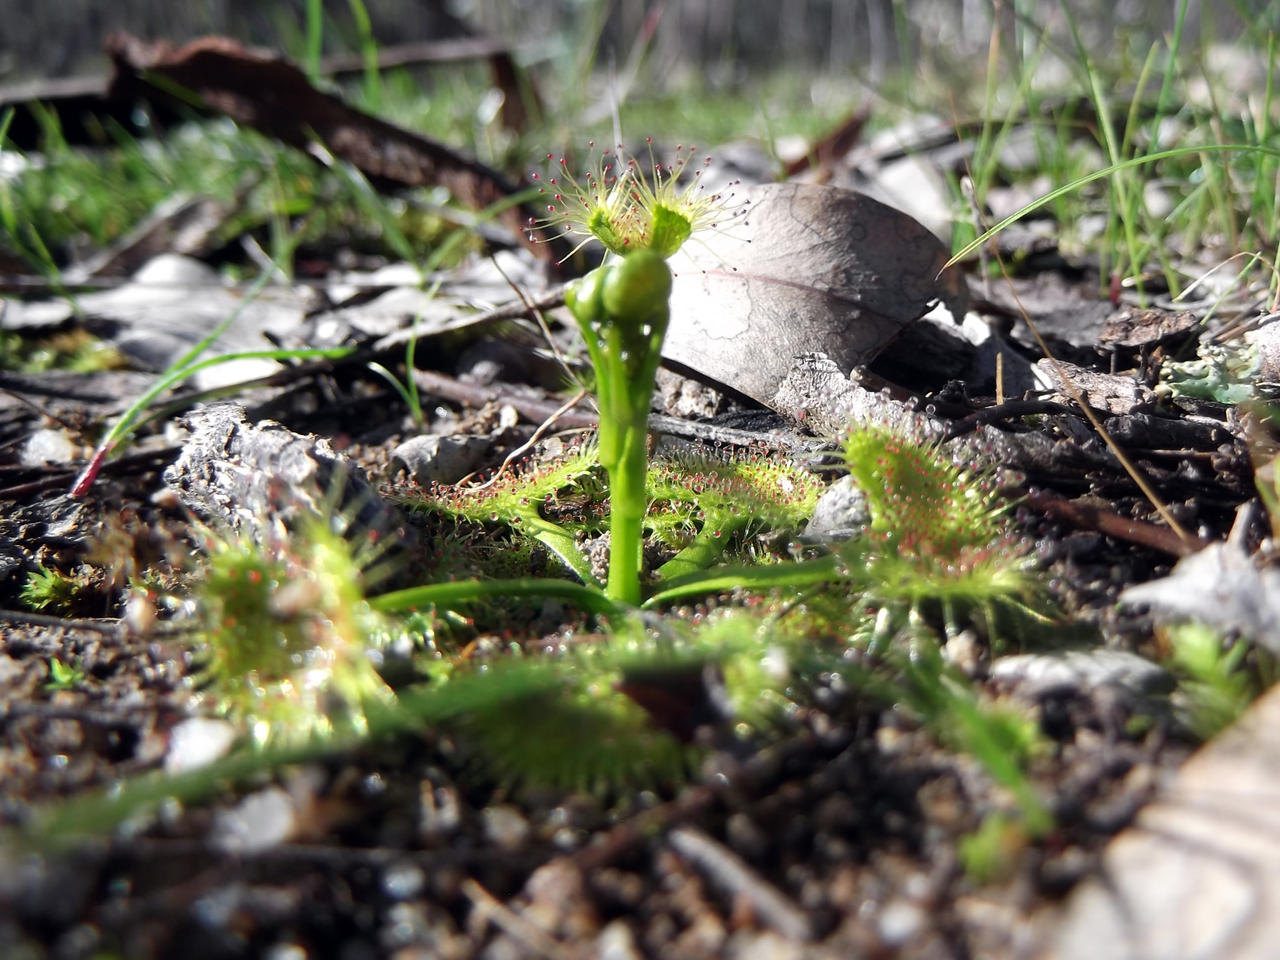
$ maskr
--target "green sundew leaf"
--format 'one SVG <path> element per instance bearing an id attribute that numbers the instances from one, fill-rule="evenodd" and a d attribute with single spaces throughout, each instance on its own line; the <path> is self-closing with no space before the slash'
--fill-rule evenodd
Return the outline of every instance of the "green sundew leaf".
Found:
<path id="1" fill-rule="evenodd" d="M 505 699 L 473 710 L 458 722 L 459 731 L 477 752 L 478 757 L 507 787 L 542 787 L 600 793 L 628 791 L 674 783 L 687 778 L 689 767 L 686 749 L 667 734 L 652 727 L 644 710 L 601 678 L 591 683 L 565 681 L 563 688 L 530 697 Z"/>
<path id="2" fill-rule="evenodd" d="M 695 512 L 699 516 L 698 531 L 679 553 L 659 569 L 658 574 L 665 582 L 708 568 L 741 534 L 754 530 L 790 531 L 800 528 L 811 515 L 822 485 L 815 476 L 799 467 L 765 456 L 723 461 L 700 458 L 680 458 L 652 463 L 649 473 L 650 499 L 672 504 L 671 518 L 651 516 L 647 522 L 652 527 L 663 525 L 673 527 L 682 522 L 693 528 Z"/>
<path id="3" fill-rule="evenodd" d="M 857 486 L 867 498 L 873 529 L 902 544 L 929 544 L 929 549 L 945 558 L 955 557 L 963 547 L 980 547 L 1000 538 L 1004 534 L 1003 507 L 983 476 L 953 463 L 936 444 L 902 437 L 885 428 L 872 426 L 853 430 L 844 443 L 845 460 Z"/>
<path id="4" fill-rule="evenodd" d="M 1022 769 L 1030 756 L 1037 748 L 1034 727 L 1029 720 L 980 705 L 973 690 L 964 679 L 949 670 L 935 644 L 921 639 L 901 665 L 908 683 L 908 702 L 939 735 L 971 754 L 982 764 L 993 780 L 1009 791 L 1017 800 L 1028 831 L 1038 837 L 1053 828 L 1052 815 Z"/>
<path id="5" fill-rule="evenodd" d="M 844 559 L 828 556 L 812 560 L 768 566 L 724 566 L 690 574 L 659 584 L 657 589 L 643 604 L 643 609 L 651 609 L 688 597 L 738 590 L 761 591 L 783 588 L 792 588 L 840 580 L 851 572 Z"/>
<path id="6" fill-rule="evenodd" d="M 525 464 L 489 485 L 473 491 L 463 490 L 455 494 L 444 493 L 434 496 L 425 504 L 450 516 L 459 517 L 478 524 L 501 523 L 510 527 L 514 533 L 531 538 L 546 547 L 587 585 L 599 586 L 589 562 L 578 547 L 573 534 L 570 530 L 541 516 L 539 506 L 568 488 L 592 490 L 597 485 L 590 479 L 596 463 L 596 451 L 593 445 L 585 444 L 551 464 Z"/>
<path id="7" fill-rule="evenodd" d="M 559 559 L 587 585 L 597 587 L 601 586 L 593 571 L 590 563 L 579 548 L 573 534 L 562 526 L 546 520 L 536 513 L 536 509 L 517 515 L 519 533 L 538 541 Z"/>
<path id="8" fill-rule="evenodd" d="M 486 673 L 461 676 L 428 688 L 403 691 L 394 703 L 370 703 L 368 735 L 322 737 L 258 749 L 244 747 L 200 769 L 176 775 L 159 772 L 129 779 L 103 790 L 39 808 L 21 830 L 0 837 L 0 844 L 14 843 L 18 848 L 39 850 L 62 847 L 91 836 L 103 836 L 127 819 L 149 814 L 171 798 L 189 806 L 209 798 L 226 785 L 293 764 L 308 762 L 358 748 L 363 742 L 417 729 L 426 729 L 450 719 L 493 707 L 496 698 L 517 701 L 551 693 L 564 685 L 563 677 L 536 664 L 518 664 L 505 667 L 498 679 Z"/>
<path id="9" fill-rule="evenodd" d="M 733 539 L 748 527 L 750 519 L 747 515 L 735 516 L 725 515 L 707 515 L 703 527 L 685 547 L 657 570 L 658 577 L 664 582 L 681 578 L 706 569 L 722 556 Z"/>

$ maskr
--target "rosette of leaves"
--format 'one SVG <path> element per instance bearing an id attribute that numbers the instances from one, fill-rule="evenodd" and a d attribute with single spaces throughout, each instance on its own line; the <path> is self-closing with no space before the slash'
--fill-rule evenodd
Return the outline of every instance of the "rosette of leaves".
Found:
<path id="1" fill-rule="evenodd" d="M 657 571 L 660 580 L 670 580 L 710 568 L 729 548 L 756 533 L 784 535 L 799 530 L 811 517 L 823 484 L 814 474 L 799 466 L 757 450 L 725 458 L 701 455 L 657 459 L 650 464 L 648 486 L 653 503 L 646 523 L 660 540 L 680 551 Z"/>
<path id="2" fill-rule="evenodd" d="M 534 539 L 545 547 L 585 583 L 598 585 L 588 562 L 575 542 L 575 531 L 598 525 L 586 520 L 589 510 L 582 509 L 603 500 L 603 487 L 595 475 L 598 465 L 593 442 L 571 445 L 563 455 L 539 462 L 530 460 L 476 488 L 469 489 L 452 486 L 432 486 L 424 500 L 412 505 L 424 509 L 431 509 L 465 522 L 482 526 L 497 524 L 507 526 L 518 535 Z M 561 523 L 547 517 L 557 509 L 563 500 L 575 504 L 574 519 Z"/>
<path id="3" fill-rule="evenodd" d="M 206 530 L 195 595 L 200 624 L 194 657 L 198 698 L 215 712 L 246 727 L 255 742 L 294 741 L 343 733 L 363 736 L 368 727 L 366 708 L 374 702 L 389 703 L 393 697 L 370 660 L 369 651 L 381 625 L 363 597 L 364 564 L 351 543 L 318 516 L 306 518 L 298 532 L 290 533 L 281 525 L 252 535 Z"/>
<path id="4" fill-rule="evenodd" d="M 865 596 L 891 611 L 906 611 L 915 617 L 939 614 L 948 635 L 968 620 L 979 619 L 992 634 L 1001 610 L 1018 612 L 1037 620 L 1043 619 L 1035 609 L 1043 597 L 1033 575 L 1029 544 L 1009 520 L 1010 503 L 999 494 L 992 470 L 955 463 L 936 442 L 904 436 L 885 427 L 870 425 L 850 432 L 844 443 L 844 458 L 854 481 L 866 499 L 870 521 L 865 535 L 840 549 L 846 575 L 865 591 Z"/>

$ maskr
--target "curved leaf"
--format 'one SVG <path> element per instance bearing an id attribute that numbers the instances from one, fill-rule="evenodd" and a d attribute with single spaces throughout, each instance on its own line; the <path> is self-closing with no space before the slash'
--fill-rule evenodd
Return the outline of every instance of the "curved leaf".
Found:
<path id="1" fill-rule="evenodd" d="M 839 188 L 813 184 L 777 183 L 747 189 L 748 211 L 744 218 L 689 241 L 672 263 L 675 279 L 671 301 L 671 321 L 663 353 L 666 359 L 768 405 L 796 355 L 824 351 L 845 371 L 869 361 L 940 298 L 961 316 L 967 300 L 962 278 L 952 270 L 940 277 L 949 253 L 942 243 L 914 219 L 867 196 Z"/>

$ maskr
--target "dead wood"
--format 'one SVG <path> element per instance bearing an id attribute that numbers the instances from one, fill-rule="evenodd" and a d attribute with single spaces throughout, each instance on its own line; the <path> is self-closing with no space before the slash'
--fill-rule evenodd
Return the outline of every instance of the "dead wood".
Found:
<path id="1" fill-rule="evenodd" d="M 475 209 L 484 209 L 513 194 L 519 187 L 499 172 L 431 140 L 350 107 L 337 97 L 317 90 L 298 67 L 279 57 L 246 49 L 228 38 L 207 37 L 178 48 L 164 42 L 148 44 L 128 34 L 113 34 L 106 43 L 115 71 L 107 95 L 115 99 L 141 98 L 149 102 L 182 103 L 217 112 L 294 147 L 314 153 L 318 147 L 351 164 L 374 182 L 411 187 L 443 185 L 461 202 Z M 566 251 L 543 236 L 527 237 L 526 222 L 532 211 L 515 207 L 501 215 L 502 221 L 543 260 L 559 260 Z"/>

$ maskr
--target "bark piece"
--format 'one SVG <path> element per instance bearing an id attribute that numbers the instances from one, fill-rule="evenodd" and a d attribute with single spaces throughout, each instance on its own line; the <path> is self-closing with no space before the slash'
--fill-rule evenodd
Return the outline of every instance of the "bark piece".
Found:
<path id="1" fill-rule="evenodd" d="M 943 441 L 951 430 L 949 421 L 889 396 L 887 392 L 869 390 L 843 374 L 838 366 L 822 353 L 798 357 L 769 406 L 821 436 L 838 437 L 849 428 L 867 424 L 877 424 L 917 439 Z M 975 463 L 1001 464 L 1032 474 L 1050 477 L 1087 467 L 1114 469 L 1114 462 L 1109 455 L 1073 441 L 1055 442 L 1039 432 L 1010 433 L 982 424 L 976 431 L 945 440 L 954 457 L 964 457 Z"/>
<path id="2" fill-rule="evenodd" d="M 830 179 L 832 167 L 846 155 L 861 139 L 862 131 L 871 115 L 870 107 L 865 105 L 852 113 L 839 124 L 810 145 L 805 154 L 787 163 L 785 168 L 787 177 L 795 177 L 815 167 L 821 183 Z"/>
<path id="3" fill-rule="evenodd" d="M 164 126 L 184 120 L 184 107 L 174 101 L 152 102 L 153 114 L 146 118 L 137 112 L 132 90 L 116 90 L 124 96 L 112 95 L 109 76 L 94 75 L 42 79 L 0 87 L 0 113 L 11 106 L 15 110 L 7 134 L 8 143 L 22 152 L 40 149 L 45 132 L 36 108 L 36 104 L 57 114 L 60 138 L 70 146 L 102 146 L 105 131 L 114 123 L 134 137 L 153 135 L 153 123 Z M 423 64 L 439 64 L 481 59 L 489 60 L 495 86 L 504 94 L 500 114 L 506 127 L 521 132 L 527 125 L 527 106 L 542 111 L 541 103 L 527 76 L 521 76 L 508 45 L 488 37 L 461 37 L 380 47 L 375 64 L 380 71 Z M 323 56 L 319 63 L 320 75 L 338 77 L 364 74 L 368 66 L 362 53 Z"/>
<path id="4" fill-rule="evenodd" d="M 244 408 L 231 402 L 199 408 L 186 418 L 192 432 L 177 461 L 165 470 L 164 479 L 187 507 L 206 520 L 253 535 L 279 521 L 288 524 L 310 512 L 325 516 L 340 513 L 348 517 L 347 528 L 365 534 L 376 534 L 380 543 L 407 544 L 413 535 L 396 509 L 382 500 L 361 476 L 356 468 L 335 454 L 327 440 L 313 436 L 302 436 L 273 421 L 246 423 Z"/>
<path id="5" fill-rule="evenodd" d="M 1153 391 L 1131 375 L 1101 373 L 1060 360 L 1046 359 L 1039 360 L 1036 366 L 1043 375 L 1060 393 L 1059 401 L 1070 405 L 1074 399 L 1064 384 L 1064 377 L 1089 406 L 1113 414 L 1127 414 L 1139 406 L 1152 404 L 1154 397 Z"/>
<path id="6" fill-rule="evenodd" d="M 1234 439 L 1226 424 L 1206 418 L 1187 416 L 1177 419 L 1140 413 L 1108 419 L 1103 425 L 1112 439 L 1127 446 L 1151 449 L 1186 451 L 1190 450 L 1213 451 Z"/>
<path id="7" fill-rule="evenodd" d="M 1197 315 L 1189 311 L 1169 311 L 1153 309 L 1126 308 L 1108 317 L 1098 337 L 1098 344 L 1104 348 L 1153 346 L 1159 343 L 1180 338 L 1186 338 L 1201 322 Z"/>

